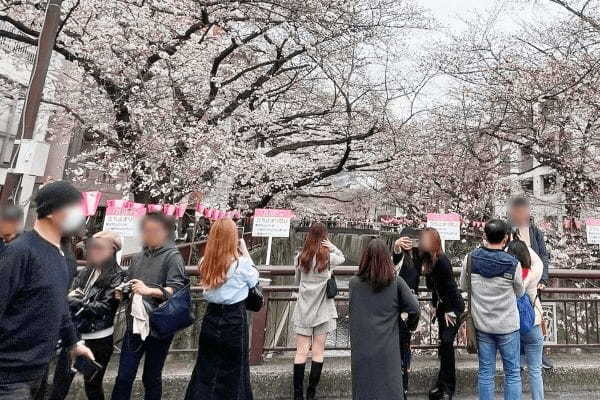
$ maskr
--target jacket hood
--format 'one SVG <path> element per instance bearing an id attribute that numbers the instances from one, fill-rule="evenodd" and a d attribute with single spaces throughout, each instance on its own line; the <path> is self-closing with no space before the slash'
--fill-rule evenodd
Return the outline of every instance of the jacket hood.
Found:
<path id="1" fill-rule="evenodd" d="M 144 245 L 143 252 L 146 257 L 156 257 L 174 249 L 177 250 L 177 248 L 174 242 L 170 241 L 161 247 L 157 248 L 150 248 Z"/>
<path id="2" fill-rule="evenodd" d="M 489 249 L 484 247 L 474 250 L 471 256 L 472 260 L 472 274 L 478 274 L 485 278 L 490 278 L 501 277 L 512 280 L 514 276 L 518 261 L 515 257 L 502 250 Z"/>

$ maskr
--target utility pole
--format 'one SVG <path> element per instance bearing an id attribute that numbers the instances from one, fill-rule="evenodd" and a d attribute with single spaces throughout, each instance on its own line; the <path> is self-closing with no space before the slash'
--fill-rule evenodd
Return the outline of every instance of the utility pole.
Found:
<path id="1" fill-rule="evenodd" d="M 57 34 L 61 21 L 61 10 L 62 0 L 49 0 L 46 7 L 44 23 L 38 39 L 37 51 L 19 124 L 16 137 L 16 146 L 14 150 L 10 168 L 0 194 L 0 205 L 13 204 L 18 203 L 18 194 L 20 187 L 29 187 L 33 189 L 36 176 L 23 173 L 14 170 L 21 152 L 23 140 L 27 141 L 33 139 L 34 132 L 49 66 Z"/>

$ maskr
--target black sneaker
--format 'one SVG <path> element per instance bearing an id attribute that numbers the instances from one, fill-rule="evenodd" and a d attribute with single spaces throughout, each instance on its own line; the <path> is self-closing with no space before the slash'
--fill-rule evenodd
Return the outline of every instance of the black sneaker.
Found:
<path id="1" fill-rule="evenodd" d="M 545 369 L 549 370 L 554 368 L 554 365 L 550 359 L 545 355 L 543 355 L 542 358 L 542 367 Z"/>

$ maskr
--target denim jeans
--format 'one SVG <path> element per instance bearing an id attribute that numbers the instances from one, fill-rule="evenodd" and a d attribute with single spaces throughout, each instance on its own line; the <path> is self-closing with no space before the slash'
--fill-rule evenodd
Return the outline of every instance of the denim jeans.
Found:
<path id="1" fill-rule="evenodd" d="M 477 334 L 478 342 L 479 364 L 479 372 L 478 376 L 479 384 L 479 400 L 495 400 L 496 353 L 500 352 L 503 364 L 504 376 L 504 400 L 520 400 L 522 390 L 522 386 L 520 372 L 520 336 L 519 331 L 508 334 L 490 334 L 478 331 Z"/>
<path id="2" fill-rule="evenodd" d="M 524 351 L 524 356 L 528 370 L 529 384 L 533 400 L 544 400 L 544 393 L 542 373 L 542 359 L 544 340 L 540 325 L 536 325 L 526 334 L 521 335 L 521 346 Z"/>
<path id="3" fill-rule="evenodd" d="M 142 379 L 144 387 L 144 400 L 160 400 L 162 396 L 162 371 L 173 337 L 166 339 L 159 339 L 149 336 L 143 342 L 140 335 L 127 332 L 124 337 L 121 352 L 118 373 L 112 395 L 111 400 L 130 400 L 133 385 L 142 356 L 145 356 Z"/>

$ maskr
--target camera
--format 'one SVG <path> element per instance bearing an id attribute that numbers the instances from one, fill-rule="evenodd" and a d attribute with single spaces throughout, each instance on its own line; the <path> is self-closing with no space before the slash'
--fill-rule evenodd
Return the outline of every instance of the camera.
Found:
<path id="1" fill-rule="evenodd" d="M 124 294 L 122 295 L 128 295 L 130 294 L 132 289 L 132 285 L 131 282 L 125 282 L 121 284 L 115 289 L 120 291 Z"/>

